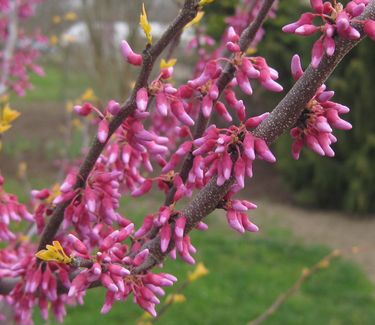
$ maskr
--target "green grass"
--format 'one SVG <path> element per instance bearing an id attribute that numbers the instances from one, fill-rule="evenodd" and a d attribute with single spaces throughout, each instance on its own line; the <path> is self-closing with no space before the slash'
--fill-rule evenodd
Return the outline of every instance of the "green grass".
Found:
<path id="1" fill-rule="evenodd" d="M 51 64 L 44 66 L 45 72 L 45 76 L 41 77 L 34 74 L 30 74 L 30 81 L 33 86 L 33 89 L 27 91 L 25 97 L 17 97 L 15 94 L 12 99 L 16 104 L 20 102 L 23 103 L 28 103 L 32 102 L 36 103 L 53 102 L 59 102 L 64 101 L 67 99 L 74 99 L 83 93 L 83 91 L 90 87 L 90 81 L 87 75 L 74 70 L 64 70 L 56 65 Z"/>
<path id="2" fill-rule="evenodd" d="M 204 234 L 196 232 L 193 236 L 193 242 L 199 250 L 196 260 L 204 262 L 210 271 L 208 275 L 191 284 L 184 292 L 187 299 L 185 303 L 173 305 L 162 317 L 158 323 L 167 325 L 200 324 L 245 324 L 263 312 L 279 294 L 292 285 L 304 267 L 314 264 L 330 251 L 324 247 L 306 247 L 297 242 L 288 231 L 273 229 L 264 234 L 258 235 L 248 234 L 240 237 L 217 223 L 210 226 L 210 230 Z M 373 288 L 369 281 L 356 265 L 340 259 L 335 261 L 326 269 L 321 270 L 303 285 L 301 291 L 286 302 L 265 324 L 302 324 L 306 325 L 327 324 L 375 324 L 375 301 L 373 295 Z M 110 313 L 103 316 L 99 312 L 104 299 L 103 289 L 88 290 L 84 306 L 69 308 L 65 324 L 89 325 L 95 322 L 111 324 L 135 324 L 137 319 L 143 312 L 129 300 L 125 303 L 117 302 Z M 194 268 L 179 262 L 167 261 L 165 270 L 177 275 L 181 281 L 186 278 L 186 273 Z"/>

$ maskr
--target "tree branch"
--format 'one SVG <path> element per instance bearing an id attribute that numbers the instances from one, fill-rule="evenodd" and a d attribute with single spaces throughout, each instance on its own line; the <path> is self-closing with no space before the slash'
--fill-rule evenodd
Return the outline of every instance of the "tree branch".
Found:
<path id="1" fill-rule="evenodd" d="M 239 45 L 242 52 L 246 52 L 249 46 L 254 40 L 257 33 L 266 19 L 269 11 L 272 7 L 275 1 L 276 0 L 265 0 L 256 18 L 241 34 L 239 41 Z M 236 70 L 234 64 L 227 62 L 217 82 L 219 92 L 218 99 L 220 98 L 225 88 L 233 78 Z M 192 149 L 187 155 L 184 161 L 179 174 L 183 182 L 185 183 L 193 164 L 194 157 L 192 153 L 194 149 Z M 194 139 L 200 138 L 206 129 L 210 119 L 204 117 L 201 111 L 200 111 L 194 134 Z M 173 199 L 177 189 L 173 185 L 169 191 L 164 204 L 167 206 L 173 203 Z M 250 12 L 254 9 L 251 6 Z M 213 105 L 218 101 L 216 100 Z"/>
<path id="2" fill-rule="evenodd" d="M 139 89 L 146 86 L 154 64 L 157 58 L 174 38 L 183 28 L 183 27 L 195 17 L 197 12 L 197 0 L 186 0 L 182 9 L 177 17 L 170 25 L 159 40 L 152 46 L 147 46 L 143 53 L 143 62 L 141 70 L 132 93 L 125 103 L 122 106 L 120 113 L 110 122 L 109 129 L 109 133 L 107 141 L 127 117 L 131 115 L 136 110 L 136 94 Z M 77 177 L 77 181 L 74 187 L 75 189 L 84 188 L 87 178 L 94 167 L 97 160 L 107 143 L 100 143 L 96 136 L 84 161 L 81 166 Z M 64 212 L 71 202 L 71 200 L 58 204 L 49 222 L 46 226 L 44 230 L 40 241 L 38 250 L 43 249 L 45 245 L 51 242 L 56 234 L 64 218 Z"/>
<path id="3" fill-rule="evenodd" d="M 284 132 L 290 129 L 295 123 L 305 106 L 314 95 L 317 89 L 327 80 L 338 64 L 346 54 L 364 38 L 362 26 L 358 23 L 354 27 L 360 31 L 362 36 L 359 40 L 353 41 L 337 38 L 335 54 L 330 58 L 325 55 L 319 66 L 315 69 L 310 66 L 288 93 L 272 112 L 269 117 L 258 126 L 254 131 L 254 135 L 263 139 L 269 143 L 273 142 Z M 218 204 L 226 194 L 234 182 L 233 176 L 221 186 L 216 185 L 216 176 L 209 181 L 209 182 L 181 212 L 187 219 L 187 224 L 185 230 L 185 234 L 189 233 L 199 221 L 215 210 Z M 141 250 L 148 247 L 150 253 L 148 258 L 144 263 L 134 270 L 134 273 L 138 274 L 150 269 L 156 265 L 162 262 L 166 255 L 173 249 L 174 245 L 172 240 L 166 253 L 162 253 L 160 247 L 160 237 L 159 235 L 142 246 Z M 375 19 L 375 0 L 372 0 L 368 5 L 359 20 L 371 19 Z"/>

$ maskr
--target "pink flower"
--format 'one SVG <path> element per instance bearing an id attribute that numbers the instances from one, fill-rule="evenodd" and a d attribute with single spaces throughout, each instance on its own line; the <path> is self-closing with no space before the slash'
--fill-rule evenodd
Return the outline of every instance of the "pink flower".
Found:
<path id="1" fill-rule="evenodd" d="M 123 40 L 120 45 L 121 52 L 125 60 L 129 63 L 136 66 L 140 66 L 142 64 L 142 60 L 143 60 L 141 55 L 134 52 L 131 48 L 127 41 Z"/>

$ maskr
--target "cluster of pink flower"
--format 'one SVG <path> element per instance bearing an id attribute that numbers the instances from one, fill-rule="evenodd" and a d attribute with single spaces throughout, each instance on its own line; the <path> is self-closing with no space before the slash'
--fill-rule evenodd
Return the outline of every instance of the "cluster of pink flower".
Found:
<path id="1" fill-rule="evenodd" d="M 4 182 L 4 178 L 0 175 L 0 241 L 4 241 L 11 242 L 18 238 L 9 228 L 10 222 L 21 222 L 22 220 L 29 221 L 33 221 L 33 216 L 29 213 L 24 205 L 18 202 L 17 196 L 7 193 L 3 187 Z"/>
<path id="2" fill-rule="evenodd" d="M 147 272 L 139 275 L 131 275 L 132 270 L 143 263 L 149 255 L 149 251 L 145 249 L 137 253 L 132 258 L 129 254 L 137 251 L 140 247 L 139 245 L 133 245 L 130 250 L 129 246 L 121 243 L 131 235 L 134 229 L 134 225 L 130 224 L 120 230 L 114 230 L 110 232 L 102 232 L 101 241 L 98 245 L 99 249 L 94 260 L 88 268 L 78 274 L 73 280 L 68 293 L 68 297 L 74 297 L 79 299 L 87 288 L 100 284 L 107 289 L 105 301 L 101 313 L 107 313 L 110 309 L 115 301 L 125 301 L 129 295 L 133 292 L 135 302 L 152 315 L 156 317 L 155 306 L 160 302 L 157 297 L 165 294 L 161 287 L 170 286 L 177 280 L 174 276 L 165 273 L 155 274 L 151 272 Z M 67 238 L 73 249 L 72 255 L 76 258 L 84 258 L 90 260 L 91 256 L 87 253 L 91 250 L 91 246 L 86 245 L 74 235 L 70 234 Z"/>
<path id="3" fill-rule="evenodd" d="M 320 63 L 324 53 L 329 56 L 333 55 L 335 51 L 335 41 L 334 39 L 336 35 L 351 40 L 355 40 L 360 38 L 361 34 L 353 25 L 353 23 L 359 23 L 363 25 L 365 34 L 366 34 L 375 41 L 375 20 L 366 20 L 360 21 L 355 19 L 361 15 L 368 4 L 370 0 L 357 0 L 349 1 L 345 6 L 339 2 L 333 1 L 333 5 L 330 1 L 316 0 L 309 0 L 314 11 L 302 14 L 298 21 L 287 25 L 283 27 L 283 31 L 287 33 L 295 33 L 293 34 L 308 36 L 318 32 L 323 34 L 314 44 L 312 51 L 312 65 L 315 69 Z M 315 24 L 316 18 L 322 19 L 322 24 L 318 25 Z"/>
<path id="4" fill-rule="evenodd" d="M 5 84 L 2 87 L 10 88 L 20 96 L 24 95 L 26 90 L 32 87 L 29 81 L 28 74 L 28 70 L 40 75 L 44 75 L 43 68 L 34 62 L 40 57 L 40 48 L 44 47 L 48 42 L 47 38 L 37 31 L 31 35 L 27 35 L 22 28 L 18 26 L 15 41 L 16 45 L 14 51 L 10 51 L 5 56 L 6 46 L 2 47 L 4 51 L 0 52 L 0 65 L 2 68 L 0 75 L 2 80 Z M 0 43 L 5 45 L 10 35 L 9 29 L 10 19 L 9 11 L 13 10 L 8 0 L 2 0 L 0 7 Z M 34 15 L 36 5 L 41 3 L 44 0 L 25 0 L 21 1 L 16 1 L 16 9 L 18 19 L 23 20 L 27 19 Z M 6 57 L 10 54 L 10 58 Z"/>
<path id="5" fill-rule="evenodd" d="M 292 147 L 292 154 L 294 159 L 298 159 L 302 148 L 305 145 L 319 155 L 324 156 L 333 157 L 335 153 L 330 145 L 337 141 L 336 137 L 332 134 L 332 128 L 343 130 L 350 130 L 352 127 L 350 123 L 340 118 L 338 114 L 345 114 L 349 112 L 349 108 L 343 105 L 330 101 L 335 92 L 326 90 L 326 86 L 322 85 L 317 91 L 313 98 L 309 102 L 300 116 L 295 127 L 291 131 L 291 135 L 294 140 Z M 302 76 L 303 72 L 301 65 L 299 56 L 296 55 L 292 57 L 291 68 L 293 77 L 296 81 Z"/>
<path id="6" fill-rule="evenodd" d="M 240 233 L 258 231 L 258 227 L 249 220 L 247 212 L 256 208 L 252 202 L 232 198 L 245 186 L 245 176 L 253 177 L 252 165 L 256 158 L 273 163 L 276 159 L 265 141 L 257 136 L 253 129 L 268 118 L 268 113 L 250 117 L 240 96 L 253 94 L 251 80 L 257 80 L 265 90 L 279 92 L 284 89 L 277 83 L 278 73 L 260 56 L 250 56 L 240 46 L 240 34 L 259 13 L 262 1 L 244 0 L 234 16 L 226 20 L 229 24 L 220 43 L 211 54 L 204 45 L 213 45 L 212 39 L 201 33 L 187 46 L 198 48 L 199 59 L 192 79 L 177 87 L 172 80 L 174 73 L 173 63 L 164 61 L 156 78 L 136 91 L 126 104 L 122 105 L 112 99 L 102 111 L 90 103 L 74 106 L 75 112 L 81 116 L 94 115 L 100 147 L 105 147 L 86 180 L 79 173 L 78 168 L 72 167 L 57 192 L 47 189 L 31 191 L 35 211 L 31 216 L 14 196 L 4 193 L 0 177 L 0 239 L 12 244 L 0 251 L 0 279 L 6 278 L 19 279 L 18 283 L 6 297 L 6 301 L 14 308 L 17 321 L 26 324 L 30 321 L 33 307 L 39 305 L 43 317 L 47 319 L 47 300 L 51 301 L 53 313 L 60 321 L 65 313 L 65 305 L 71 303 L 83 303 L 84 292 L 91 287 L 102 285 L 107 291 L 102 313 L 108 312 L 116 300 L 123 301 L 133 294 L 135 303 L 152 315 L 156 316 L 155 307 L 164 291 L 161 287 L 170 286 L 177 280 L 173 275 L 163 273 L 155 274 L 142 265 L 151 258 L 160 263 L 159 255 L 179 256 L 187 263 L 195 263 L 193 255 L 196 251 L 189 235 L 190 229 L 205 230 L 209 227 L 203 222 L 194 222 L 187 217 L 188 213 L 176 209 L 176 203 L 214 180 L 218 186 L 228 185 L 229 191 L 217 207 L 225 210 L 229 226 Z M 339 118 L 339 114 L 348 112 L 347 108 L 330 100 L 333 95 L 323 84 L 307 105 L 292 133 L 294 138 L 293 155 L 297 159 L 304 144 L 321 155 L 334 156 L 330 145 L 337 140 L 332 134 L 332 128 L 349 129 L 351 125 Z M 325 34 L 319 41 L 326 46 L 327 54 L 332 55 L 332 38 L 337 31 L 340 36 L 352 38 L 355 33 L 351 25 L 367 3 L 359 0 L 341 10 L 338 19 L 339 4 L 334 7 L 312 0 L 315 13 L 303 17 L 321 17 L 326 23 L 321 29 Z M 57 207 L 65 206 L 63 228 L 56 235 L 58 246 L 47 245 L 47 249 L 38 252 L 37 257 L 47 262 L 39 263 L 33 255 L 35 249 L 34 245 L 20 240 L 14 245 L 16 237 L 8 229 L 9 219 L 31 221 L 40 235 L 43 231 L 47 222 Z M 154 183 L 168 196 L 165 204 L 156 212 L 146 216 L 136 232 L 133 223 L 119 213 L 121 194 L 129 191 L 135 198 L 150 192 Z M 136 66 L 142 65 L 143 57 L 134 51 L 124 40 L 121 44 L 121 53 L 127 62 Z M 306 27 L 306 18 L 287 26 L 286 31 L 300 33 L 313 27 Z M 303 74 L 298 55 L 292 59 L 292 75 L 297 80 Z M 112 123 L 126 108 L 131 112 L 115 131 Z M 214 113 L 221 117 L 221 127 L 206 123 Z M 194 138 L 192 129 L 198 119 L 202 130 Z M 233 70 L 230 81 L 223 86 L 221 77 Z M 178 168 L 187 157 L 189 168 L 178 173 Z M 260 29 L 251 46 L 255 47 L 263 35 Z M 156 247 L 158 254 L 153 254 L 155 240 L 160 240 Z M 366 22 L 365 30 L 372 30 L 371 23 Z M 345 14 L 348 19 L 348 27 L 342 21 Z M 223 64 L 230 64 L 232 69 L 223 69 Z M 5 2 L 0 0 L 0 6 L 6 7 Z"/>

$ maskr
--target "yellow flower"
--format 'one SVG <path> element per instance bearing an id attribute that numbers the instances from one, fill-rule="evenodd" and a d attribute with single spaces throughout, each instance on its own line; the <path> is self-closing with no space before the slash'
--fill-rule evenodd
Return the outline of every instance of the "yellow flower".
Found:
<path id="1" fill-rule="evenodd" d="M 49 40 L 51 45 L 56 45 L 58 42 L 58 37 L 55 35 L 51 35 Z"/>
<path id="2" fill-rule="evenodd" d="M 247 55 L 252 55 L 256 53 L 257 49 L 255 48 L 249 47 L 246 52 Z"/>
<path id="3" fill-rule="evenodd" d="M 72 126 L 77 129 L 82 129 L 83 126 L 80 120 L 81 119 L 76 118 L 72 120 Z"/>
<path id="4" fill-rule="evenodd" d="M 60 189 L 60 184 L 58 183 L 56 183 L 52 186 L 51 191 L 51 195 L 47 198 L 46 202 L 49 204 L 58 196 L 61 194 Z"/>
<path id="5" fill-rule="evenodd" d="M 68 12 L 64 15 L 64 19 L 68 21 L 73 21 L 77 19 L 77 14 L 75 12 L 71 11 L 69 12 Z"/>
<path id="6" fill-rule="evenodd" d="M 67 256 L 62 247 L 59 241 L 53 241 L 53 245 L 46 245 L 46 249 L 45 250 L 41 250 L 34 255 L 41 260 L 46 261 L 53 261 L 61 263 L 67 264 L 71 263 L 72 259 L 68 256 Z"/>
<path id="7" fill-rule="evenodd" d="M 168 295 L 165 302 L 167 304 L 178 303 L 182 303 L 186 301 L 186 297 L 182 294 L 170 294 L 172 295 Z"/>
<path id="8" fill-rule="evenodd" d="M 0 123 L 0 134 L 4 133 L 5 132 L 12 127 L 10 126 L 12 125 L 2 122 L 1 120 Z"/>
<path id="9" fill-rule="evenodd" d="M 142 12 L 140 16 L 140 26 L 142 27 L 147 40 L 148 44 L 152 44 L 151 27 L 150 23 L 148 21 L 147 15 L 144 4 L 142 4 Z"/>
<path id="10" fill-rule="evenodd" d="M 3 110 L 1 119 L 3 123 L 8 124 L 9 124 L 19 117 L 20 115 L 21 114 L 17 111 L 10 108 L 9 104 L 6 104 Z"/>
<path id="11" fill-rule="evenodd" d="M 68 34 L 63 34 L 62 37 L 65 42 L 70 43 L 74 43 L 76 40 L 77 39 L 73 36 Z"/>
<path id="12" fill-rule="evenodd" d="M 202 7 L 209 4 L 214 2 L 216 0 L 201 0 L 198 4 L 199 7 Z"/>
<path id="13" fill-rule="evenodd" d="M 203 11 L 199 11 L 194 19 L 189 22 L 184 28 L 186 29 L 196 24 L 200 24 L 199 23 L 202 19 L 205 13 Z"/>
<path id="14" fill-rule="evenodd" d="M 55 24 L 59 24 L 61 21 L 61 17 L 56 15 L 52 17 L 52 22 Z"/>
<path id="15" fill-rule="evenodd" d="M 193 282 L 202 277 L 208 274 L 209 272 L 209 270 L 205 267 L 203 263 L 198 263 L 194 271 L 188 273 L 188 280 L 191 282 Z"/>
<path id="16" fill-rule="evenodd" d="M 167 61 L 164 59 L 162 59 L 160 63 L 160 69 L 172 67 L 176 64 L 177 60 L 178 59 L 171 59 Z"/>
<path id="17" fill-rule="evenodd" d="M 70 100 L 66 102 L 65 107 L 66 112 L 69 113 L 73 112 L 74 105 L 73 101 L 70 101 Z"/>
<path id="18" fill-rule="evenodd" d="M 27 169 L 27 163 L 25 162 L 20 162 L 18 165 L 18 173 L 17 173 L 19 178 L 22 179 L 24 179 L 26 177 Z"/>
<path id="19" fill-rule="evenodd" d="M 95 95 L 94 90 L 91 88 L 87 88 L 84 92 L 80 97 L 80 100 L 83 101 L 94 101 L 98 98 Z"/>

